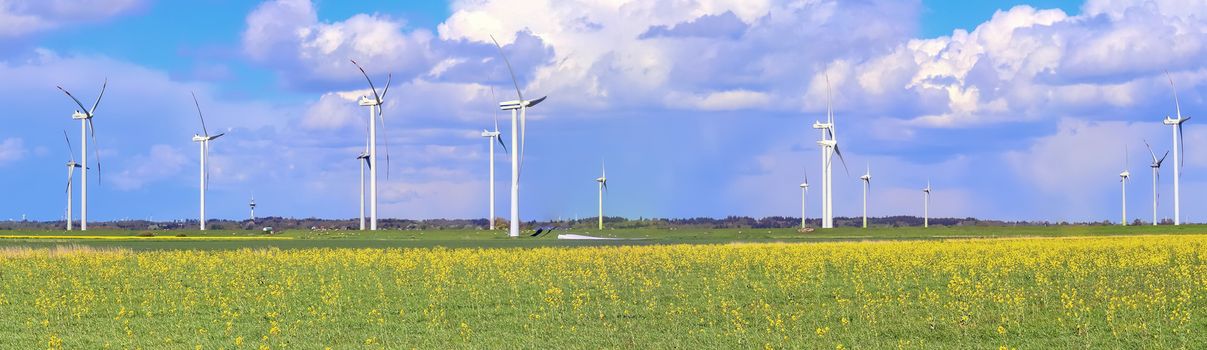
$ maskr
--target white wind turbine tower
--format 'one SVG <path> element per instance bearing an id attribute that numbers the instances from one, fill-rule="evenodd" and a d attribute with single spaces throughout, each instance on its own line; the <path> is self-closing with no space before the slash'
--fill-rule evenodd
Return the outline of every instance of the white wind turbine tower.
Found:
<path id="1" fill-rule="evenodd" d="M 67 199 L 66 228 L 69 232 L 73 229 L 72 213 L 72 193 L 71 193 L 74 175 L 74 170 L 81 167 L 81 165 L 75 161 L 70 140 L 65 130 L 63 132 L 69 153 L 70 161 L 66 165 L 68 168 L 68 173 L 66 191 Z"/>
<path id="2" fill-rule="evenodd" d="M 512 172 L 509 237 L 519 237 L 520 228 L 519 223 L 520 218 L 518 208 L 519 177 L 522 164 L 526 141 L 525 137 L 526 125 L 526 110 L 542 102 L 548 96 L 543 96 L 533 100 L 525 100 L 520 89 L 512 67 L 498 42 L 491 36 L 492 40 L 496 46 L 508 69 L 517 93 L 518 100 L 499 102 L 500 110 L 508 110 L 512 112 L 512 141 L 519 140 L 517 153 L 511 155 L 512 167 Z M 519 133 L 517 138 L 517 129 Z"/>
<path id="3" fill-rule="evenodd" d="M 360 169 L 359 184 L 359 230 L 365 230 L 366 226 L 365 215 L 365 195 L 366 191 L 365 184 L 365 172 L 366 168 L 372 170 L 372 165 L 369 160 L 369 155 L 367 151 L 361 153 L 356 157 L 359 169 Z"/>
<path id="4" fill-rule="evenodd" d="M 806 172 L 804 180 L 799 186 L 801 190 L 801 228 L 804 229 L 806 228 L 807 207 L 807 203 L 806 201 L 809 185 Z"/>
<path id="5" fill-rule="evenodd" d="M 489 158 L 489 214 L 488 219 L 489 230 L 495 230 L 495 207 L 496 203 L 495 198 L 495 151 L 494 144 L 497 142 L 502 148 L 506 155 L 508 152 L 506 145 L 503 140 L 498 126 L 497 113 L 497 109 L 491 113 L 494 114 L 494 131 L 483 130 L 481 134 L 482 137 L 488 138 Z M 492 100 L 498 101 L 495 96 L 493 86 L 491 89 Z"/>
<path id="6" fill-rule="evenodd" d="M 254 212 L 255 212 L 256 203 L 253 196 L 250 201 L 249 203 L 250 211 L 250 221 L 254 226 L 255 220 L 255 216 Z"/>
<path id="7" fill-rule="evenodd" d="M 384 117 L 381 109 L 386 95 L 392 81 L 392 74 L 387 74 L 387 83 L 380 95 L 364 69 L 356 61 L 351 60 L 368 82 L 373 93 L 373 99 L 370 99 L 366 96 L 362 96 L 358 103 L 361 106 L 365 106 L 369 107 L 370 114 L 369 123 L 369 139 L 368 162 L 372 164 L 377 164 L 376 139 L 377 141 L 376 123 L 381 122 L 383 130 L 385 128 Z M 370 197 L 369 201 L 370 205 L 370 230 L 377 230 L 378 213 L 377 172 L 376 168 L 371 168 L 369 177 L 370 179 Z M 387 179 L 389 175 L 389 160 L 388 142 L 386 145 L 386 161 Z"/>
<path id="8" fill-rule="evenodd" d="M 208 176 L 207 161 L 209 150 L 209 142 L 218 138 L 224 135 L 224 132 L 213 136 L 209 135 L 204 120 L 199 104 L 194 93 L 193 97 L 203 129 L 203 135 L 194 134 L 192 141 L 199 143 L 200 147 L 200 211 L 199 216 L 200 230 L 206 230 L 206 215 L 205 217 L 206 202 L 205 198 L 208 185 Z"/>
<path id="9" fill-rule="evenodd" d="M 928 228 L 929 216 L 929 205 L 930 201 L 931 187 L 930 180 L 927 181 L 927 186 L 921 190 L 924 192 L 924 228 Z"/>
<path id="10" fill-rule="evenodd" d="M 1127 166 L 1128 162 L 1128 157 L 1127 152 L 1125 147 L 1125 163 L 1124 170 L 1119 174 L 1122 187 L 1122 215 L 1121 226 L 1127 226 L 1127 216 L 1126 185 L 1130 178 L 1130 173 Z"/>
<path id="11" fill-rule="evenodd" d="M 1169 154 L 1167 150 L 1162 157 L 1157 158 L 1152 150 L 1150 145 L 1145 140 L 1144 142 L 1149 151 L 1152 158 L 1152 162 L 1149 166 L 1152 168 L 1153 178 L 1153 214 L 1152 225 L 1156 226 L 1158 224 L 1157 217 L 1157 212 L 1159 196 L 1158 188 L 1159 176 L 1159 169 L 1163 162 Z"/>
<path id="12" fill-rule="evenodd" d="M 598 226 L 599 230 L 604 230 L 603 219 L 603 199 L 604 193 L 607 189 L 606 165 L 601 162 L 601 177 L 594 180 L 598 183 L 599 191 L 599 207 Z"/>
<path id="13" fill-rule="evenodd" d="M 822 192 L 822 228 L 833 228 L 833 195 L 832 186 L 833 182 L 832 169 L 833 162 L 832 161 L 833 155 L 837 155 L 842 162 L 845 170 L 846 168 L 845 160 L 842 156 L 836 140 L 834 118 L 832 110 L 832 96 L 830 90 L 830 84 L 827 73 L 826 77 L 827 89 L 827 121 L 823 123 L 815 121 L 811 128 L 822 130 L 822 140 L 816 142 L 822 147 Z"/>
<path id="14" fill-rule="evenodd" d="M 865 174 L 860 177 L 863 183 L 863 206 L 862 210 L 863 216 L 862 223 L 862 227 L 866 229 L 868 227 L 867 220 L 867 201 L 868 193 L 870 189 L 870 182 L 871 178 L 870 171 L 870 164 L 868 164 Z"/>
<path id="15" fill-rule="evenodd" d="M 83 168 L 81 174 L 81 196 L 80 231 L 87 231 L 87 183 L 88 185 L 87 176 L 88 172 L 87 157 L 88 131 L 91 131 L 92 141 L 94 145 L 94 151 L 97 159 L 96 164 L 98 172 L 98 184 L 100 183 L 101 169 L 101 163 L 99 157 L 99 149 L 95 137 L 95 129 L 92 121 L 96 109 L 107 87 L 107 78 L 103 84 L 101 91 L 91 109 L 85 107 L 81 102 L 65 89 L 60 86 L 55 86 L 63 92 L 77 104 L 81 108 L 73 113 L 72 119 L 77 119 L 81 121 L 81 160 L 80 164 Z"/>
<path id="16" fill-rule="evenodd" d="M 1183 117 L 1180 112 L 1180 105 L 1172 79 L 1166 71 L 1167 78 L 1169 80 L 1175 101 L 1176 113 L 1177 119 L 1167 117 L 1163 120 L 1163 124 L 1172 126 L 1173 134 L 1174 176 L 1174 225 L 1180 225 L 1180 191 L 1179 186 L 1180 182 L 1181 170 L 1184 160 L 1184 147 L 1182 133 L 1182 124 L 1191 119 L 1189 116 Z"/>

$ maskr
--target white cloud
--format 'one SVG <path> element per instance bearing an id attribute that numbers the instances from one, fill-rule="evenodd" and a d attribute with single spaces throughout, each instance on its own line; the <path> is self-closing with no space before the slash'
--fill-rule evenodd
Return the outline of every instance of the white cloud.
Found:
<path id="1" fill-rule="evenodd" d="M 1120 119 L 1122 111 L 1142 106 L 1168 89 L 1161 86 L 1163 68 L 1173 71 L 1182 89 L 1194 89 L 1206 81 L 1199 58 L 1207 53 L 1207 17 L 1184 15 L 1203 7 L 1202 2 L 1159 1 L 1138 3 L 1128 2 L 1090 1 L 1082 15 L 1068 16 L 1060 10 L 1041 10 L 1022 5 L 999 13 L 970 32 L 956 30 L 952 35 L 929 39 L 916 39 L 900 45 L 892 53 L 860 62 L 849 73 L 858 75 L 863 89 L 845 92 L 870 102 L 884 98 L 882 91 L 892 91 L 909 99 L 895 99 L 889 106 L 901 109 L 903 104 L 917 112 L 897 116 L 913 127 L 964 128 L 1005 122 L 1034 121 L 1064 114 L 1093 115 L 1095 119 Z M 901 78 L 904 71 L 912 71 L 912 77 L 903 85 Z"/>
<path id="2" fill-rule="evenodd" d="M 1087 218 L 1102 217 L 1099 204 L 1112 198 L 1118 198 L 1118 175 L 1125 167 L 1125 147 L 1129 160 L 1127 167 L 1138 178 L 1148 178 L 1146 173 L 1149 156 L 1142 143 L 1145 136 L 1163 135 L 1167 128 L 1154 123 L 1096 122 L 1068 118 L 1061 121 L 1055 134 L 1039 138 L 1026 150 L 1005 152 L 1003 159 L 1015 175 L 1030 187 L 1027 191 L 1034 194 L 1033 199 L 1041 201 L 1034 206 L 1051 212 L 1052 217 L 1065 218 Z M 1163 140 L 1148 139 L 1156 147 L 1169 144 Z"/>
<path id="3" fill-rule="evenodd" d="M 745 90 L 732 90 L 704 94 L 704 96 L 673 93 L 667 96 L 667 105 L 685 109 L 715 111 L 761 109 L 767 109 L 772 98 L 765 93 Z"/>
<path id="4" fill-rule="evenodd" d="M 28 151 L 25 149 L 23 139 L 19 138 L 5 138 L 0 144 L 0 165 L 2 165 L 22 159 Z"/>
<path id="5" fill-rule="evenodd" d="M 301 123 L 302 128 L 315 129 L 336 129 L 356 125 L 367 125 L 367 107 L 361 107 L 356 103 L 361 95 L 348 93 L 325 93 L 307 109 L 305 116 Z M 366 120 L 358 120 L 358 115 Z"/>
<path id="6" fill-rule="evenodd" d="M 404 76 L 428 69 L 436 60 L 430 46 L 434 35 L 423 29 L 404 32 L 405 22 L 382 16 L 359 14 L 340 22 L 320 22 L 311 2 L 307 0 L 275 0 L 263 3 L 247 16 L 247 25 L 242 38 L 244 51 L 254 60 L 286 71 L 290 74 L 305 75 L 285 77 L 291 81 L 324 80 L 345 80 L 349 77 L 355 77 L 356 72 L 349 60 L 354 59 L 371 72 L 402 71 Z"/>
<path id="7" fill-rule="evenodd" d="M 87 21 L 96 21 L 126 13 L 137 8 L 143 4 L 144 0 L 110 0 L 81 2 L 66 0 L 0 0 L 0 37 L 17 37 L 58 28 L 67 23 L 77 23 Z"/>
<path id="8" fill-rule="evenodd" d="M 169 145 L 153 145 L 149 149 L 147 154 L 135 155 L 130 163 L 130 167 L 119 170 L 117 174 L 107 180 L 120 189 L 125 190 L 139 189 L 149 183 L 169 178 L 180 173 L 186 164 L 188 159 L 182 152 Z"/>

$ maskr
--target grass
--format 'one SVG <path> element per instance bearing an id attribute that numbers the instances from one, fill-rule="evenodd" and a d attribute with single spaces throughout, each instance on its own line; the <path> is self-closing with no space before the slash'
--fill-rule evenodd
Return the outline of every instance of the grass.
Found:
<path id="1" fill-rule="evenodd" d="M 956 238 L 1104 236 L 1152 234 L 1207 234 L 1207 225 L 1186 225 L 1182 226 L 1128 226 L 968 227 L 840 228 L 799 234 L 795 229 L 641 229 L 574 230 L 573 233 L 608 237 L 640 239 L 623 241 L 569 241 L 556 239 L 556 234 L 567 232 L 562 230 L 540 238 L 523 237 L 515 239 L 506 237 L 506 231 L 464 230 L 434 230 L 332 231 L 290 230 L 271 235 L 258 231 L 208 230 L 133 231 L 127 230 L 51 231 L 0 231 L 0 247 L 37 247 L 46 248 L 64 244 L 72 244 L 104 248 L 121 248 L 139 250 L 174 249 L 216 249 L 269 248 L 292 249 L 325 248 L 509 248 L 689 244 L 720 244 L 734 242 L 809 242 L 877 240 L 926 240 Z"/>
<path id="2" fill-rule="evenodd" d="M 1144 236 L 832 241 L 801 243 L 676 244 L 508 249 L 369 249 L 109 250 L 77 245 L 55 251 L 29 248 L 0 250 L 0 339 L 11 348 L 534 348 L 1073 348 L 1194 348 L 1207 342 L 1207 235 L 1181 234 Z M 299 232 L 292 241 L 374 242 L 382 237 L 306 237 Z M 675 239 L 710 239 L 739 233 L 725 231 Z M 404 241 L 414 233 L 395 232 L 389 241 Z M 439 238 L 453 240 L 465 233 L 441 232 Z M 1026 232 L 1010 231 L 1000 236 L 1040 236 Z M 1086 236 L 1069 232 L 1044 236 Z M 496 240 L 461 237 L 474 242 Z"/>

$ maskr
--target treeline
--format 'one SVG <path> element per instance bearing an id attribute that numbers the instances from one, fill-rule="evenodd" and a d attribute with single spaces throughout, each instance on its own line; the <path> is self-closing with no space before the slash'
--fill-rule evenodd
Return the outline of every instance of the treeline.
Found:
<path id="1" fill-rule="evenodd" d="M 699 217 L 695 218 L 644 218 L 604 217 L 607 227 L 615 229 L 656 228 L 668 229 L 797 228 L 801 222 L 799 217 L 774 216 L 759 218 L 743 216 L 729 216 L 724 218 Z M 311 218 L 262 217 L 254 220 L 207 220 L 207 228 L 215 230 L 260 230 L 268 227 L 278 231 L 292 229 L 337 230 L 351 230 L 359 228 L 359 219 L 340 220 Z M 487 219 L 436 219 L 420 220 L 398 219 L 383 219 L 378 222 L 379 229 L 402 230 L 462 229 L 486 229 L 490 223 Z M 1096 222 L 1001 221 L 997 220 L 984 220 L 969 217 L 965 218 L 931 218 L 928 223 L 932 226 L 1049 226 L 1074 225 L 1112 225 L 1110 221 Z M 123 221 L 89 222 L 90 229 L 157 230 L 195 229 L 199 226 L 197 220 L 153 221 L 143 220 L 121 220 Z M 552 227 L 589 229 L 597 226 L 597 217 L 574 220 L 528 221 L 523 223 L 524 228 L 541 227 Z M 65 229 L 65 221 L 14 221 L 0 222 L 0 230 L 36 229 L 41 230 Z M 869 217 L 869 225 L 875 227 L 907 227 L 923 225 L 923 218 L 912 216 Z M 862 223 L 862 217 L 834 217 L 836 227 L 859 227 Z M 820 227 L 820 218 L 810 218 L 806 221 L 809 227 Z M 510 223 L 500 218 L 495 221 L 496 227 L 505 228 Z"/>

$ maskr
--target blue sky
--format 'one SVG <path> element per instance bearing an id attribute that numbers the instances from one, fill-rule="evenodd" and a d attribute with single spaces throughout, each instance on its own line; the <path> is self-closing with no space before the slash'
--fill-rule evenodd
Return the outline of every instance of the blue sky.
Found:
<path id="1" fill-rule="evenodd" d="M 857 215 L 860 171 L 870 165 L 873 175 L 872 215 L 919 215 L 924 182 L 933 181 L 935 215 L 1037 220 L 1119 220 L 1119 182 L 1126 148 L 1130 159 L 1129 218 L 1150 219 L 1152 191 L 1144 139 L 1162 152 L 1171 146 L 1170 130 L 1159 121 L 1175 111 L 1164 69 L 1175 79 L 1184 114 L 1197 115 L 1204 107 L 1206 22 L 1207 4 L 1190 1 L 764 1 L 455 1 L 451 3 L 403 1 L 198 1 L 104 0 L 83 7 L 59 0 L 0 4 L 0 194 L 0 218 L 60 219 L 65 213 L 64 129 L 78 147 L 78 124 L 69 118 L 74 105 L 53 87 L 61 84 L 89 102 L 107 76 L 111 83 L 96 118 L 103 170 L 101 181 L 91 176 L 90 219 L 196 217 L 199 149 L 189 138 L 200 129 L 188 92 L 197 91 L 211 129 L 230 133 L 213 143 L 208 213 L 221 218 L 244 218 L 248 198 L 256 196 L 259 215 L 346 218 L 356 215 L 356 155 L 363 146 L 367 115 L 353 100 L 365 87 L 348 58 L 360 60 L 377 80 L 392 72 L 396 80 L 385 109 L 392 166 L 381 191 L 383 216 L 405 218 L 476 218 L 486 216 L 487 141 L 476 134 L 492 124 L 492 87 L 500 100 L 514 93 L 487 35 L 496 36 L 511 56 L 526 94 L 551 96 L 531 114 L 521 206 L 525 218 L 588 217 L 595 212 L 595 183 L 601 161 L 608 162 L 610 193 L 605 201 L 608 215 L 656 217 L 799 215 L 798 184 L 806 173 L 819 185 L 817 133 L 808 126 L 825 112 L 825 75 L 832 80 L 840 141 L 851 175 L 836 169 L 836 213 Z M 1186 127 L 1187 152 L 1182 188 L 1184 219 L 1207 221 L 1207 207 L 1195 199 L 1207 194 L 1207 154 L 1195 151 L 1207 138 L 1193 120 Z M 1160 217 L 1172 216 L 1171 165 L 1162 168 Z M 498 212 L 506 211 L 507 161 L 498 157 Z M 817 216 L 819 195 L 811 192 L 809 216 Z"/>

